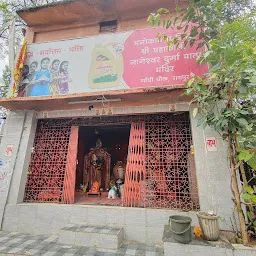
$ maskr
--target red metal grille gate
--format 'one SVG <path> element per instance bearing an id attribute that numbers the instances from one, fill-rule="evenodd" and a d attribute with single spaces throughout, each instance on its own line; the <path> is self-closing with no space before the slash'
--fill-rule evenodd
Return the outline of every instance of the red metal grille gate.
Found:
<path id="1" fill-rule="evenodd" d="M 60 202 L 62 198 L 63 185 L 66 167 L 67 156 L 71 126 L 69 125 L 64 125 L 60 127 L 47 125 L 39 121 L 34 142 L 34 149 L 31 157 L 24 199 L 25 202 Z"/>
<path id="2" fill-rule="evenodd" d="M 66 170 L 64 179 L 63 198 L 62 197 L 63 202 L 68 204 L 72 204 L 74 203 L 75 191 L 75 182 L 76 176 L 75 178 L 76 172 L 76 163 L 77 155 L 78 135 L 79 127 L 77 126 L 72 126 L 71 128 L 69 144 L 67 158 Z"/>
<path id="3" fill-rule="evenodd" d="M 127 169 L 129 174 L 124 202 L 128 206 L 181 209 L 190 210 L 199 208 L 194 161 L 193 160 L 194 156 L 190 154 L 190 148 L 192 139 L 188 114 L 173 115 L 171 114 L 163 115 L 132 116 L 122 117 L 108 117 L 88 119 L 83 119 L 41 120 L 38 125 L 36 138 L 34 143 L 35 151 L 32 155 L 27 183 L 25 193 L 24 201 L 29 202 L 42 202 L 47 201 L 72 203 L 72 199 L 67 200 L 63 199 L 63 189 L 65 170 L 67 161 L 69 138 L 71 126 L 88 125 L 98 125 L 131 123 L 130 148 L 133 149 L 133 153 L 128 160 Z M 139 172 L 135 171 L 139 165 Z M 129 173 L 129 165 L 132 166 Z M 136 142 L 140 145 L 138 148 Z"/>
<path id="4" fill-rule="evenodd" d="M 146 179 L 147 183 L 146 198 L 146 203 L 147 207 L 158 208 L 165 208 L 189 210 L 194 209 L 199 209 L 199 204 L 198 200 L 196 176 L 194 162 L 190 161 L 195 157 L 191 153 L 191 145 L 192 141 L 190 125 L 188 118 L 182 118 L 175 116 L 169 116 L 161 115 L 159 116 L 150 116 L 147 120 L 145 129 L 146 133 L 146 171 L 147 175 Z"/>
<path id="5" fill-rule="evenodd" d="M 141 122 L 139 123 L 132 123 L 131 126 L 128 154 L 126 172 L 125 176 L 124 197 L 124 202 L 125 206 L 146 206 L 145 195 L 145 179 L 146 175 L 145 164 L 145 122 Z"/>

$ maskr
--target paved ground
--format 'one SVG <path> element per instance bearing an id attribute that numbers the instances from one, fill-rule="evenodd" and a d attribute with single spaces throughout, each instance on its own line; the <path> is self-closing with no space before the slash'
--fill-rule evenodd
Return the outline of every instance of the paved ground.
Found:
<path id="1" fill-rule="evenodd" d="M 90 256 L 129 256 L 133 255 L 136 256 L 163 256 L 163 248 L 158 246 L 152 246 L 144 244 L 128 242 L 123 244 L 119 250 L 115 252 L 105 251 L 94 248 L 85 247 L 79 246 L 73 246 L 58 244 L 57 241 L 57 236 L 33 235 L 17 233 L 17 232 L 8 233 L 6 232 L 0 232 L 0 255 L 31 255 L 58 256 L 62 255 L 69 256 L 75 256 L 83 255 Z"/>

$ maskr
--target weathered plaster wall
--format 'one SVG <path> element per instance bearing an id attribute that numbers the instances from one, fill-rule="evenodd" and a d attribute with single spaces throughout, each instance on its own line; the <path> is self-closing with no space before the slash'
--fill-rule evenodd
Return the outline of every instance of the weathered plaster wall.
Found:
<path id="1" fill-rule="evenodd" d="M 0 169 L 0 221 L 1 223 L 5 210 L 5 206 L 8 198 L 14 198 L 10 201 L 17 202 L 18 194 L 17 192 L 24 184 L 18 174 L 23 175 L 27 172 L 29 157 L 28 153 L 31 149 L 30 147 L 33 140 L 36 126 L 36 116 L 34 111 L 13 111 L 8 114 L 7 122 L 6 127 L 1 144 L 0 153 L 0 157 L 3 163 Z M 10 145 L 13 149 L 12 153 L 7 156 L 6 154 L 6 150 Z M 12 184 L 12 188 L 10 191 L 10 184 Z"/>
<path id="2" fill-rule="evenodd" d="M 35 136 L 37 124 L 37 113 L 34 111 L 28 111 L 24 126 L 24 131 L 20 143 L 20 149 L 17 156 L 15 168 L 13 174 L 12 180 L 9 192 L 7 204 L 11 204 L 22 203 L 23 201 L 25 186 L 27 178 L 27 173 L 30 161 L 31 154 Z"/>
<path id="3" fill-rule="evenodd" d="M 136 114 L 165 113 L 179 111 L 188 111 L 189 107 L 188 103 L 179 103 L 175 104 L 164 104 L 148 105 L 130 106 L 132 105 L 122 106 L 122 105 L 115 107 L 110 106 L 112 110 L 113 115 L 129 115 Z M 88 104 L 86 104 L 84 109 L 65 110 L 47 111 L 42 111 L 38 112 L 38 118 L 40 119 L 45 118 L 46 115 L 48 119 L 49 118 L 62 118 L 83 117 L 95 117 L 97 112 L 97 110 L 102 109 L 102 104 L 97 106 L 98 105 L 94 105 L 94 108 L 90 110 L 88 108 Z M 107 107 L 106 110 L 108 109 Z"/>
<path id="4" fill-rule="evenodd" d="M 85 37 L 89 36 L 93 36 L 103 34 L 99 32 L 99 25 L 95 25 L 89 26 L 86 24 L 81 24 L 77 25 L 67 26 L 60 25 L 56 25 L 51 27 L 39 28 L 35 28 L 27 31 L 28 40 L 31 40 L 32 37 L 34 41 L 29 41 L 30 43 L 33 42 L 37 43 L 40 42 L 53 41 L 74 38 Z M 116 32 L 121 32 L 133 30 L 135 29 L 150 28 L 150 24 L 146 21 L 146 17 L 141 19 L 132 20 L 124 21 L 118 21 L 118 24 Z M 34 33 L 34 37 L 30 36 Z"/>
<path id="5" fill-rule="evenodd" d="M 198 184 L 200 207 L 202 211 L 207 211 L 212 210 L 217 213 L 220 217 L 225 219 L 225 221 L 220 221 L 220 224 L 223 229 L 230 229 L 230 219 L 233 215 L 233 210 L 234 206 L 232 200 L 232 196 L 230 188 L 230 172 L 228 163 L 227 146 L 218 133 L 208 127 L 204 129 L 200 127 L 197 127 L 198 117 L 194 118 L 192 117 L 193 106 L 190 111 L 190 115 L 192 130 L 192 134 L 195 152 L 196 171 Z M 205 146 L 205 137 L 212 137 L 212 136 L 216 138 L 217 142 L 217 152 L 207 152 Z"/>

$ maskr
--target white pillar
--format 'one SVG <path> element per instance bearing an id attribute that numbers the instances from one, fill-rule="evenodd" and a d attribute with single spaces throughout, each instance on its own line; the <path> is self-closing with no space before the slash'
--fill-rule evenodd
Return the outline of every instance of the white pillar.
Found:
<path id="1" fill-rule="evenodd" d="M 219 222 L 222 229 L 231 229 L 230 218 L 233 218 L 233 213 L 234 205 L 232 199 L 232 193 L 230 187 L 231 178 L 230 173 L 226 142 L 222 138 L 213 128 L 207 127 L 205 129 L 197 126 L 198 116 L 195 119 L 192 115 L 193 110 L 193 106 L 190 111 L 190 115 L 192 134 L 195 153 L 195 159 L 197 180 L 200 208 L 203 211 L 213 211 L 217 213 L 219 217 L 223 218 L 225 220 Z M 217 144 L 217 151 L 207 151 L 205 141 L 206 137 L 215 137 Z"/>
<path id="2" fill-rule="evenodd" d="M 24 170 L 25 164 L 25 155 L 27 154 L 29 142 L 34 138 L 31 137 L 33 122 L 31 121 L 35 119 L 35 111 L 11 111 L 8 115 L 6 125 L 1 144 L 0 153 L 0 157 L 2 164 L 0 167 L 0 222 L 3 218 L 5 207 L 8 197 L 12 198 L 11 201 L 17 203 L 17 196 L 14 200 L 16 194 L 16 188 L 20 188 L 21 184 L 20 179 L 17 178 L 16 172 L 18 173 Z M 13 177 L 16 177 L 15 181 L 12 181 Z M 13 184 L 11 190 L 10 187 L 11 182 Z M 5 152 L 9 148 L 9 153 Z"/>
<path id="3" fill-rule="evenodd" d="M 32 111 L 28 111 L 26 117 L 24 125 L 24 129 L 20 144 L 20 149 L 18 153 L 11 183 L 8 198 L 8 204 L 15 204 L 23 202 L 25 187 L 27 179 L 27 174 L 29 166 L 35 135 L 37 125 L 36 112 Z"/>

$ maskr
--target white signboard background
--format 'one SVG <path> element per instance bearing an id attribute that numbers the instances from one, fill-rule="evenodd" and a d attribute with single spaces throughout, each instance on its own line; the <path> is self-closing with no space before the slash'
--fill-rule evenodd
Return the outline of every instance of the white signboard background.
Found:
<path id="1" fill-rule="evenodd" d="M 64 61 L 68 61 L 69 84 L 69 93 L 76 93 L 91 92 L 111 90 L 117 90 L 129 88 L 126 84 L 122 78 L 120 84 L 116 86 L 107 88 L 108 89 L 100 88 L 91 88 L 88 83 L 88 80 L 92 58 L 92 57 L 96 57 L 92 54 L 95 47 L 100 46 L 107 46 L 107 49 L 115 55 L 113 44 L 114 41 L 116 46 L 116 44 L 123 44 L 125 40 L 131 32 L 123 33 L 97 36 L 78 39 L 73 39 L 53 42 L 43 43 L 28 45 L 27 50 L 27 57 L 25 63 L 29 65 L 34 61 L 38 62 L 38 66 L 37 70 L 40 70 L 40 61 L 46 57 L 50 58 L 50 64 L 56 59 L 60 61 L 60 63 Z M 42 51 L 49 49 L 61 49 L 61 53 L 48 54 L 44 55 Z M 77 45 L 85 48 L 81 51 L 71 51 L 69 49 Z M 29 57 L 29 53 L 33 52 L 33 56 Z"/>

